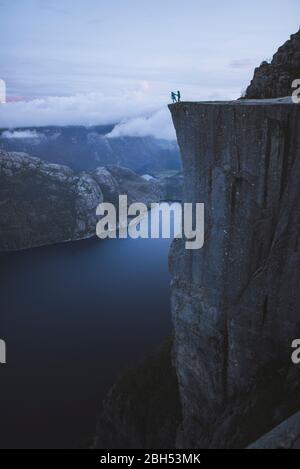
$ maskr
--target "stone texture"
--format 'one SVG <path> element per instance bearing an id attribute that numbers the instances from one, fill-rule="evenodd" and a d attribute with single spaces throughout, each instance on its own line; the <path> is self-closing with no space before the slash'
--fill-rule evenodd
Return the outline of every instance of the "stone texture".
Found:
<path id="1" fill-rule="evenodd" d="M 287 100 L 269 100 L 214 103 L 181 103 L 170 106 L 183 161 L 184 183 L 184 202 L 205 202 L 205 244 L 203 250 L 193 251 L 184 250 L 184 240 L 175 240 L 170 255 L 170 268 L 172 276 L 172 312 L 175 331 L 174 354 L 183 411 L 183 422 L 178 432 L 177 446 L 187 448 L 216 447 L 245 447 L 300 408 L 300 386 L 299 371 L 290 358 L 292 340 L 300 336 L 300 290 L 299 286 L 300 256 L 299 232 L 300 218 L 300 107 Z"/>
<path id="2" fill-rule="evenodd" d="M 256 68 L 253 79 L 246 91 L 245 98 L 250 99 L 258 99 L 282 97 L 287 96 L 291 96 L 293 90 L 292 87 L 292 82 L 296 79 L 300 79 L 300 30 L 292 36 L 285 44 L 281 46 L 273 57 L 271 63 L 263 62 L 260 67 Z"/>
<path id="3" fill-rule="evenodd" d="M 135 202 L 139 202 L 144 203 L 148 206 L 152 202 L 159 202 L 162 198 L 162 191 L 159 183 L 155 180 L 147 181 L 143 178 L 130 169 L 119 166 L 112 165 L 108 165 L 107 169 L 117 183 L 118 187 L 118 194 L 128 194 L 128 203 L 130 204 Z"/>
<path id="4" fill-rule="evenodd" d="M 262 437 L 254 443 L 247 448 L 250 449 L 300 449 L 300 411 L 282 423 L 270 432 Z"/>
<path id="5" fill-rule="evenodd" d="M 66 166 L 47 163 L 37 158 L 31 157 L 24 153 L 13 152 L 9 153 L 0 150 L 0 251 L 15 250 L 65 241 L 87 238 L 96 235 L 96 206 L 104 200 L 118 205 L 118 195 L 128 194 L 128 203 L 137 202 L 142 202 L 149 206 L 153 202 L 158 202 L 175 193 L 175 189 L 169 191 L 169 184 L 166 179 L 147 181 L 128 168 L 116 166 L 99 167 L 91 173 L 83 172 L 75 172 Z M 181 188 L 177 185 L 178 193 Z"/>
<path id="6" fill-rule="evenodd" d="M 162 199 L 168 201 L 182 201 L 183 193 L 183 176 L 180 172 L 174 175 L 165 177 L 161 179 L 160 184 L 161 182 L 162 194 Z"/>
<path id="7" fill-rule="evenodd" d="M 60 165 L 47 163 L 22 153 L 8 153 L 0 151 L 0 250 L 4 251 L 28 248 L 41 245 L 85 238 L 95 234 L 96 221 L 96 207 L 103 199 L 101 189 L 94 179 L 87 173 L 74 173 L 70 168 Z"/>
<path id="8" fill-rule="evenodd" d="M 112 449 L 136 448 L 134 449 L 169 448 L 174 447 L 177 427 L 181 419 L 181 413 L 176 374 L 171 359 L 172 339 L 168 339 L 157 351 L 147 358 L 137 367 L 128 371 L 111 389 L 103 403 L 93 448 Z"/>
<path id="9" fill-rule="evenodd" d="M 128 203 L 138 202 L 142 202 L 149 206 L 152 202 L 167 201 L 181 201 L 182 197 L 183 177 L 181 173 L 176 174 L 172 176 L 157 178 L 153 178 L 148 180 L 140 176 L 131 170 L 120 166 L 111 165 L 97 168 L 92 174 L 93 178 L 97 181 L 100 186 L 103 193 L 104 200 L 118 205 L 118 196 L 124 194 L 128 194 Z"/>
<path id="10" fill-rule="evenodd" d="M 102 191 L 105 202 L 116 204 L 119 193 L 119 188 L 117 180 L 114 177 L 108 170 L 106 167 L 98 167 L 92 174 L 93 177 L 97 182 L 100 186 Z"/>

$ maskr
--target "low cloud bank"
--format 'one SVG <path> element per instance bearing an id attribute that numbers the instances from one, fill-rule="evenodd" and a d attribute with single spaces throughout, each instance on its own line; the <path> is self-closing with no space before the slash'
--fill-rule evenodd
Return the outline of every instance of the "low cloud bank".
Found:
<path id="1" fill-rule="evenodd" d="M 174 128 L 172 124 L 170 113 L 167 109 L 163 109 L 156 112 L 149 117 L 140 117 L 128 120 L 117 125 L 114 128 L 107 136 L 109 138 L 116 138 L 125 136 L 140 137 L 151 136 L 162 139 L 171 140 L 175 140 L 176 136 Z"/>
<path id="2" fill-rule="evenodd" d="M 63 97 L 50 97 L 25 101 L 1 104 L 0 109 L 0 128 L 9 129 L 25 127 L 81 125 L 88 126 L 94 125 L 117 124 L 110 136 L 111 137 L 130 135 L 141 136 L 151 135 L 158 138 L 174 139 L 175 137 L 170 115 L 167 108 L 163 109 L 164 103 L 162 98 L 158 96 L 152 96 L 148 93 L 143 91 L 134 91 L 111 96 L 100 93 L 78 94 L 73 96 Z M 26 134 L 15 134 L 7 133 L 5 138 L 33 138 L 34 136 L 26 131 Z"/>
<path id="3" fill-rule="evenodd" d="M 1 138 L 12 139 L 40 139 L 45 137 L 44 135 L 35 131 L 27 130 L 22 130 L 18 131 L 5 131 L 0 134 Z"/>

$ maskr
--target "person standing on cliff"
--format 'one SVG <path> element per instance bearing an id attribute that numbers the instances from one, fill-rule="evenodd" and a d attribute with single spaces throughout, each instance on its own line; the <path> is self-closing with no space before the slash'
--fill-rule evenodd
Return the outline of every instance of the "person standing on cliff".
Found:
<path id="1" fill-rule="evenodd" d="M 179 90 L 178 89 L 177 93 L 175 92 L 171 92 L 171 98 L 173 102 L 173 103 L 180 102 L 181 96 L 181 94 Z"/>
<path id="2" fill-rule="evenodd" d="M 171 93 L 171 98 L 174 104 L 176 101 L 176 93 L 172 92 Z"/>

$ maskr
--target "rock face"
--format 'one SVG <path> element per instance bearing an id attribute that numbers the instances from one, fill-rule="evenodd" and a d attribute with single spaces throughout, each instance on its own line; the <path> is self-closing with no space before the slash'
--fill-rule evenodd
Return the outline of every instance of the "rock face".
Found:
<path id="1" fill-rule="evenodd" d="M 106 167 L 118 188 L 117 195 L 122 194 L 128 194 L 128 203 L 139 202 L 144 203 L 148 205 L 152 202 L 159 202 L 162 197 L 162 191 L 160 185 L 157 181 L 153 180 L 147 181 L 138 175 L 133 171 L 131 169 L 113 165 L 109 165 Z M 149 199 L 149 194 L 152 196 Z"/>
<path id="2" fill-rule="evenodd" d="M 172 340 L 168 339 L 160 348 L 137 367 L 129 371 L 114 385 L 103 403 L 94 444 L 94 448 L 115 449 L 133 448 L 137 449 L 164 448 L 174 448 L 177 427 L 181 419 L 177 380 L 175 371 L 171 361 L 171 352 Z"/>
<path id="3" fill-rule="evenodd" d="M 182 201 L 183 193 L 183 177 L 182 173 L 178 173 L 174 175 L 165 177 L 161 180 L 162 194 L 162 198 L 163 200 L 172 201 Z"/>
<path id="4" fill-rule="evenodd" d="M 147 181 L 129 169 L 116 166 L 100 167 L 91 173 L 82 172 L 77 173 L 66 166 L 48 163 L 23 153 L 8 153 L 0 150 L 0 251 L 15 250 L 65 241 L 87 238 L 96 235 L 96 206 L 103 201 L 118 204 L 118 195 L 128 194 L 128 203 L 137 202 L 143 202 L 148 206 L 153 202 L 160 202 L 167 194 L 165 183 L 158 180 Z"/>
<path id="5" fill-rule="evenodd" d="M 291 96 L 293 90 L 292 87 L 292 82 L 296 79 L 300 79 L 300 29 L 296 34 L 292 35 L 290 39 L 278 49 L 277 53 L 274 55 L 271 63 L 264 62 L 255 70 L 254 77 L 246 91 L 245 98 L 250 99 L 261 99 Z"/>
<path id="6" fill-rule="evenodd" d="M 299 286 L 300 258 L 299 228 L 300 222 L 300 107 L 287 100 L 267 100 L 214 103 L 181 103 L 170 106 L 183 161 L 184 183 L 184 202 L 205 202 L 205 243 L 202 250 L 189 251 L 184 249 L 184 240 L 175 240 L 170 255 L 170 266 L 172 277 L 172 310 L 175 333 L 174 353 L 183 413 L 183 421 L 177 437 L 177 446 L 187 448 L 216 447 L 245 447 L 300 408 L 300 372 L 290 359 L 292 341 L 300 335 L 300 290 Z"/>
<path id="7" fill-rule="evenodd" d="M 0 152 L 0 250 L 14 250 L 71 240 L 86 238 L 95 234 L 96 220 L 96 207 L 103 199 L 101 189 L 94 179 L 87 173 L 74 173 L 70 168 L 60 165 L 46 163 L 22 153 L 12 153 Z"/>
<path id="8" fill-rule="evenodd" d="M 298 412 L 267 434 L 248 447 L 248 449 L 300 449 L 300 412 Z"/>

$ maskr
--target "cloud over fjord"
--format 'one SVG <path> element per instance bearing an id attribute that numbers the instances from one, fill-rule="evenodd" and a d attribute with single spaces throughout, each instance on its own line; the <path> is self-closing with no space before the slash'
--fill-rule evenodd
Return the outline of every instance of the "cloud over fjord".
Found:
<path id="1" fill-rule="evenodd" d="M 142 91 L 133 91 L 127 93 L 108 96 L 101 93 L 77 94 L 72 96 L 52 97 L 2 104 L 0 108 L 0 128 L 13 129 L 23 127 L 82 125 L 86 126 L 110 124 L 117 124 L 110 136 L 114 137 L 128 135 L 133 136 L 145 136 L 149 135 L 159 138 L 174 139 L 175 135 L 168 108 L 162 109 L 163 102 L 161 98 Z"/>

